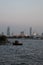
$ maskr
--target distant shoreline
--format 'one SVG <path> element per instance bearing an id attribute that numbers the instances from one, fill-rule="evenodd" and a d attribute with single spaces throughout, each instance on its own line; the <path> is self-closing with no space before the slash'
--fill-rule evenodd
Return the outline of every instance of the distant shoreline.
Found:
<path id="1" fill-rule="evenodd" d="M 8 36 L 7 38 L 12 39 L 16 38 L 14 39 L 27 39 L 38 40 L 43 40 L 43 37 L 39 37 L 29 36 L 22 36 L 24 37 L 20 36 Z"/>
<path id="2" fill-rule="evenodd" d="M 7 37 L 6 38 L 12 39 L 16 38 L 14 39 L 27 39 L 38 40 L 43 40 L 43 36 L 38 36 L 40 37 L 36 36 L 38 37 L 34 36 L 10 36 L 4 35 L 0 35 L 0 37 L 3 36 Z"/>

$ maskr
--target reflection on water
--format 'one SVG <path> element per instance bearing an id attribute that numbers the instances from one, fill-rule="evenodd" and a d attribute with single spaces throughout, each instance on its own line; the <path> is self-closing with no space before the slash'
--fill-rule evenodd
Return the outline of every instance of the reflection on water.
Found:
<path id="1" fill-rule="evenodd" d="M 43 65 L 43 40 L 29 40 L 23 39 L 19 39 L 19 41 L 23 42 L 23 45 L 22 46 L 18 46 L 8 45 L 2 46 L 4 45 L 0 46 L 0 65 Z M 11 40 L 9 41 L 13 41 L 15 40 Z"/>

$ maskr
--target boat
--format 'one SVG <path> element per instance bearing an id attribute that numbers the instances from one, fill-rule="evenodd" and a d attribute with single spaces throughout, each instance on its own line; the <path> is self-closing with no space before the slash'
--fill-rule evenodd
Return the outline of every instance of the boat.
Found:
<path id="1" fill-rule="evenodd" d="M 17 41 L 13 42 L 13 45 L 23 45 L 23 44 L 16 40 Z"/>

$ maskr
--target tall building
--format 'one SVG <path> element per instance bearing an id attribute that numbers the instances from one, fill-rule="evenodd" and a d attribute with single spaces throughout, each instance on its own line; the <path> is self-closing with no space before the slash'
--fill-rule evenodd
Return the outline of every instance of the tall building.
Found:
<path id="1" fill-rule="evenodd" d="M 25 35 L 23 30 L 20 34 L 22 37 Z"/>
<path id="2" fill-rule="evenodd" d="M 8 27 L 7 30 L 7 35 L 10 36 L 10 27 Z"/>
<path id="3" fill-rule="evenodd" d="M 32 27 L 30 27 L 30 37 L 32 34 Z"/>
<path id="4" fill-rule="evenodd" d="M 3 35 L 4 35 L 4 32 L 0 33 Z"/>

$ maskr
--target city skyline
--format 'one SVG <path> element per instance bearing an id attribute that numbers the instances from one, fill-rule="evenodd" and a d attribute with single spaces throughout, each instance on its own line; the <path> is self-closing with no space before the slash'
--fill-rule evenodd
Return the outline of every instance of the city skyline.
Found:
<path id="1" fill-rule="evenodd" d="M 42 33 L 43 31 L 43 0 L 0 0 L 0 34 L 2 32 L 6 33 L 7 31 L 6 32 L 8 25 L 11 29 L 11 32 L 14 32 L 16 34 L 21 33 L 19 32 L 23 31 L 28 34 L 29 34 L 29 27 L 33 27 L 32 28 L 34 32 Z"/>
<path id="2" fill-rule="evenodd" d="M 29 32 L 22 30 L 18 33 L 16 33 L 10 30 L 12 29 L 8 26 L 6 30 L 6 33 L 2 31 L 0 34 L 0 35 L 4 35 L 11 36 L 15 35 L 19 36 L 19 35 L 23 36 L 27 36 L 30 35 L 28 36 L 36 35 L 34 36 L 39 35 L 43 35 L 43 32 L 39 33 L 35 31 L 34 32 L 32 27 L 29 27 L 29 31 L 28 29 Z M 28 34 L 27 35 L 27 33 L 28 33 Z"/>

